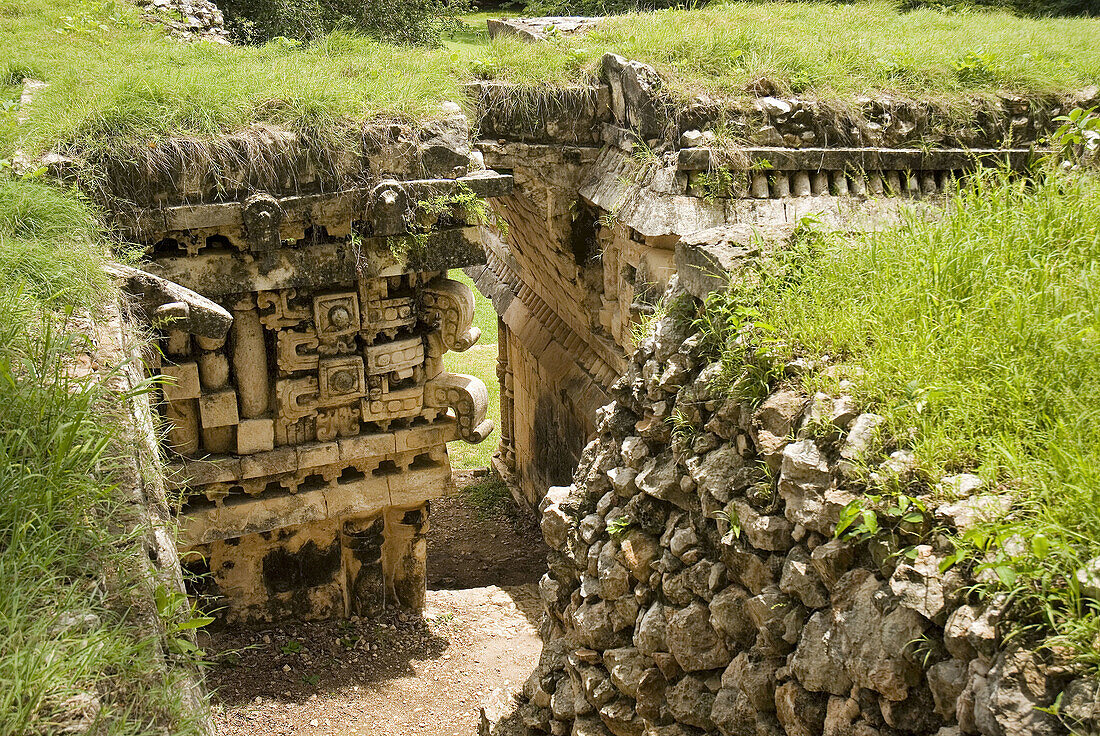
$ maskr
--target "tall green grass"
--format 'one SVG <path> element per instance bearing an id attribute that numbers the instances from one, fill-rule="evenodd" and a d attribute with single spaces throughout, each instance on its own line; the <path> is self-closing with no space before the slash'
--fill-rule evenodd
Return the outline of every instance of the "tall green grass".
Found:
<path id="1" fill-rule="evenodd" d="M 861 405 L 886 416 L 889 437 L 914 451 L 925 479 L 934 481 L 943 475 L 969 470 L 1015 494 L 1017 507 L 1013 514 L 967 537 L 962 543 L 995 572 L 988 590 L 1007 592 L 1015 606 L 1016 634 L 1070 645 L 1084 661 L 1100 666 L 1100 602 L 1083 599 L 1073 575 L 1100 552 L 1100 177 L 1094 172 L 1068 172 L 1050 167 L 1027 179 L 995 171 L 978 175 L 955 193 L 943 218 L 911 217 L 896 227 L 853 240 L 841 237 L 803 238 L 797 252 L 783 257 L 758 289 L 718 295 L 708 305 L 710 323 L 735 327 L 750 325 L 754 361 L 762 353 L 779 365 L 794 355 L 832 356 L 832 362 L 857 367 L 854 392 Z M 737 377 L 745 364 L 745 350 L 726 346 L 730 375 Z M 809 380 L 809 388 L 831 387 L 821 375 Z M 1005 544 L 1016 535 L 1024 544 Z"/>
<path id="2" fill-rule="evenodd" d="M 259 47 L 228 47 L 210 43 L 180 44 L 142 21 L 136 8 L 120 0 L 0 0 L 0 34 L 6 39 L 0 59 L 0 85 L 9 101 L 17 100 L 21 80 L 30 77 L 49 81 L 19 128 L 14 127 L 14 111 L 0 115 L 1 149 L 43 150 L 58 144 L 70 150 L 100 144 L 106 136 L 152 143 L 166 135 L 210 136 L 263 122 L 310 131 L 335 128 L 378 115 L 420 117 L 434 113 L 442 100 L 462 100 L 461 83 L 477 78 L 494 78 L 531 86 L 550 86 L 591 79 L 606 50 L 655 64 L 668 77 L 670 89 L 679 93 L 752 94 L 766 87 L 812 95 L 849 97 L 875 90 L 919 97 L 949 97 L 1005 89 L 1023 92 L 1064 92 L 1100 82 L 1099 19 L 1028 20 L 1000 12 L 946 13 L 925 9 L 903 14 L 885 0 L 846 3 L 728 3 L 697 10 L 668 10 L 607 18 L 592 34 L 535 45 L 507 39 L 491 41 L 469 33 L 439 49 L 401 48 L 338 32 L 301 47 L 275 42 Z"/>
<path id="3" fill-rule="evenodd" d="M 111 448 L 120 430 L 107 405 L 125 398 L 109 394 L 99 376 L 79 377 L 74 369 L 83 354 L 93 351 L 88 325 L 114 293 L 100 271 L 107 253 L 90 209 L 78 198 L 40 182 L 0 181 L 0 406 L 0 629 L 0 736 L 60 732 L 63 727 L 84 725 L 97 734 L 194 733 L 171 675 L 166 675 L 154 633 L 135 629 L 128 602 L 131 560 L 145 553 L 110 480 L 115 463 Z"/>

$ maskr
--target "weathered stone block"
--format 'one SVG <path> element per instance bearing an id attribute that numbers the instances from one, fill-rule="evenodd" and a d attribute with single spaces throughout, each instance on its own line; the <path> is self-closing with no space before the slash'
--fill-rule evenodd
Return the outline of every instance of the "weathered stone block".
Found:
<path id="1" fill-rule="evenodd" d="M 199 404 L 201 423 L 204 428 L 210 428 L 231 426 L 239 423 L 237 396 L 235 390 L 226 390 L 210 394 L 205 394 L 199 397 Z"/>
<path id="2" fill-rule="evenodd" d="M 175 365 L 163 365 L 160 372 L 166 379 L 161 385 L 162 392 L 167 401 L 179 401 L 198 398 L 201 392 L 198 367 L 196 362 L 188 362 Z"/>
<path id="3" fill-rule="evenodd" d="M 298 469 L 306 469 L 335 464 L 340 461 L 339 443 L 335 442 L 301 444 L 295 447 Z"/>
<path id="4" fill-rule="evenodd" d="M 274 433 L 273 420 L 266 418 L 246 419 L 239 424 L 237 430 L 237 453 L 243 455 L 273 450 L 274 444 Z"/>
<path id="5" fill-rule="evenodd" d="M 250 479 L 265 476 L 272 476 L 295 471 L 298 468 L 295 447 L 282 447 L 272 451 L 246 455 L 240 457 L 241 478 Z"/>

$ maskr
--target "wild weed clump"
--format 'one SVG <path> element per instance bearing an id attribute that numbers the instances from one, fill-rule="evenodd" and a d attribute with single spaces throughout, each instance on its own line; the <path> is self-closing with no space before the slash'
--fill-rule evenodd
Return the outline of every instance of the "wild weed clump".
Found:
<path id="1" fill-rule="evenodd" d="M 114 294 L 101 269 L 107 255 L 93 212 L 79 197 L 31 179 L 0 181 L 0 425 L 0 607 L 0 735 L 78 731 L 116 734 L 197 733 L 183 702 L 185 691 L 166 667 L 155 632 L 136 625 L 133 608 L 134 561 L 145 555 L 136 523 L 121 503 L 111 479 L 118 465 L 113 449 L 120 436 L 120 424 L 107 408 L 129 398 L 110 392 L 102 375 L 81 375 L 73 368 L 96 350 L 89 319 L 99 313 Z"/>

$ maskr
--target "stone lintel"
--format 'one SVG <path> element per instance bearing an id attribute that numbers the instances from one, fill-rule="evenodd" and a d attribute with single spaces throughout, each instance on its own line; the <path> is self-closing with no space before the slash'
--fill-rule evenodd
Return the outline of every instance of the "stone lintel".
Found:
<path id="1" fill-rule="evenodd" d="M 115 220 L 130 238 L 143 242 L 153 242 L 172 235 L 194 230 L 199 231 L 238 230 L 244 226 L 244 204 L 231 202 L 173 206 L 148 210 L 132 216 L 120 212 Z M 282 222 L 325 226 L 341 231 L 346 230 L 351 222 L 362 219 L 373 187 L 355 187 L 333 192 L 282 197 L 275 200 L 282 215 Z M 511 175 L 485 169 L 456 179 L 419 179 L 396 182 L 414 203 L 435 196 L 447 196 L 464 186 L 481 198 L 503 197 L 512 192 L 513 180 Z"/>
<path id="2" fill-rule="evenodd" d="M 327 443 L 316 442 L 303 445 L 281 447 L 240 457 L 228 455 L 212 456 L 202 459 L 185 459 L 169 464 L 168 483 L 173 488 L 188 487 L 194 489 L 213 483 L 229 483 L 261 476 L 271 476 L 322 467 L 336 463 L 347 465 L 359 460 L 370 458 L 382 459 L 399 454 L 431 449 L 460 438 L 460 427 L 453 417 L 444 417 L 427 425 L 383 433 L 363 434 Z"/>
<path id="3" fill-rule="evenodd" d="M 675 248 L 675 263 L 680 285 L 690 294 L 703 301 L 709 293 L 726 287 L 744 261 L 762 255 L 769 245 L 788 240 L 791 231 L 791 227 L 757 227 L 741 224 L 714 227 L 685 236 Z"/>
<path id="4" fill-rule="evenodd" d="M 239 495 L 230 497 L 223 506 L 184 512 L 179 518 L 181 548 L 334 518 L 369 515 L 392 507 L 411 508 L 443 495 L 451 483 L 449 463 L 445 462 L 422 468 L 414 467 L 399 473 L 374 475 L 353 482 L 332 484 L 325 488 L 290 494 L 251 496 Z"/>
<path id="5" fill-rule="evenodd" d="M 333 283 L 352 281 L 363 277 L 389 275 L 384 268 L 378 273 L 370 273 L 369 254 L 383 254 L 387 259 L 393 251 L 407 250 L 408 264 L 396 264 L 394 275 L 408 271 L 441 271 L 484 263 L 485 259 L 478 227 L 461 227 L 426 233 L 423 247 L 412 247 L 411 236 L 398 236 L 361 239 L 361 251 L 355 252 L 347 243 L 326 243 L 300 248 L 283 248 L 261 255 L 245 253 L 205 252 L 192 256 L 160 257 L 146 266 L 149 272 L 210 297 L 246 292 L 292 288 L 307 290 L 328 288 Z"/>

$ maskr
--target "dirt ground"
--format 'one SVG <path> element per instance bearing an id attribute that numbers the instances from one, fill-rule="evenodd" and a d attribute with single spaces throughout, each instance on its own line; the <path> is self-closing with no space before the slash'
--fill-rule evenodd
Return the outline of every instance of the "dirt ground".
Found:
<path id="1" fill-rule="evenodd" d="M 513 506 L 488 514 L 474 506 L 461 489 L 474 480 L 470 471 L 456 473 L 457 492 L 432 504 L 428 548 L 428 598 L 424 617 L 395 610 L 376 620 L 331 621 L 230 628 L 207 635 L 204 647 L 220 661 L 208 671 L 208 683 L 215 691 L 215 719 L 218 736 L 306 735 L 347 734 L 366 736 L 470 736 L 477 733 L 480 700 L 497 687 L 517 691 L 537 663 L 542 644 L 536 631 L 541 612 L 536 583 L 545 570 L 545 548 L 533 519 L 522 517 Z"/>

